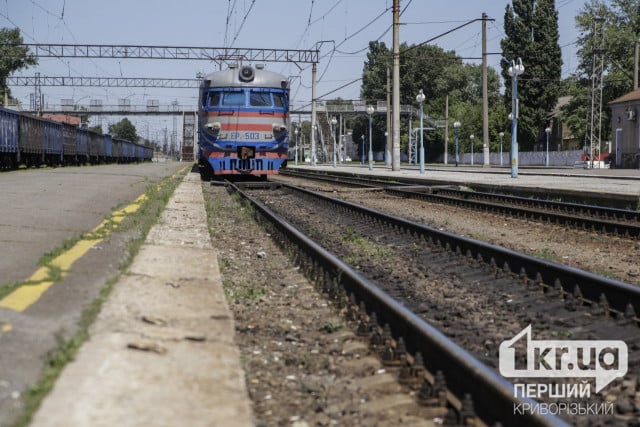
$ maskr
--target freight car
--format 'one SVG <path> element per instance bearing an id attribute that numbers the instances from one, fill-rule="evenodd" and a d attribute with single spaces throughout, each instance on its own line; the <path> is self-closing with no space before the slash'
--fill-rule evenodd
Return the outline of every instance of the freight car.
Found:
<path id="1" fill-rule="evenodd" d="M 70 125 L 49 120 L 8 109 L 0 108 L 0 168 L 17 168 L 21 163 L 28 167 L 46 165 L 50 166 L 110 163 L 126 163 L 146 161 L 151 161 L 153 157 L 153 148 L 83 129 Z"/>
<path id="2" fill-rule="evenodd" d="M 18 146 L 18 115 L 13 112 L 12 111 L 0 108 L 0 167 L 5 168 L 13 168 L 17 166 Z"/>
<path id="3" fill-rule="evenodd" d="M 207 179 L 217 175 L 259 175 L 278 174 L 280 169 L 286 166 L 289 137 L 289 81 L 284 75 L 264 70 L 262 66 L 231 66 L 229 69 L 209 74 L 201 82 L 199 93 L 198 133 L 199 163 L 203 177 Z"/>

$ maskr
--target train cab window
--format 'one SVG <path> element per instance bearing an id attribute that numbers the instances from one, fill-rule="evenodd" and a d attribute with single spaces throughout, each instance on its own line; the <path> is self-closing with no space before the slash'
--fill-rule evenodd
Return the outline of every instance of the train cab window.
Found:
<path id="1" fill-rule="evenodd" d="M 245 96 L 244 92 L 240 91 L 236 92 L 226 92 L 223 94 L 222 105 L 225 106 L 232 106 L 236 107 L 245 105 Z"/>
<path id="2" fill-rule="evenodd" d="M 253 91 L 253 89 L 250 93 L 250 105 L 257 107 L 272 107 L 271 97 L 269 92 Z"/>
<path id="3" fill-rule="evenodd" d="M 286 103 L 285 100 L 284 94 L 278 93 L 273 93 L 274 103 L 275 107 L 281 108 L 285 106 Z"/>
<path id="4" fill-rule="evenodd" d="M 219 105 L 221 97 L 221 93 L 219 92 L 209 92 L 208 97 L 208 106 L 211 107 L 215 107 Z"/>

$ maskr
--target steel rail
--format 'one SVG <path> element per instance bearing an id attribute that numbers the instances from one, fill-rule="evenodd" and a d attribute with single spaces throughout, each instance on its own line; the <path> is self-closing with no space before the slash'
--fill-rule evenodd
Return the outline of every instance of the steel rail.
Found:
<path id="1" fill-rule="evenodd" d="M 304 177 L 338 183 L 345 182 L 370 187 L 383 187 L 386 192 L 402 197 L 422 199 L 427 201 L 507 214 L 519 218 L 524 218 L 557 223 L 595 232 L 633 238 L 640 238 L 640 212 L 630 210 L 574 203 L 570 203 L 508 195 L 491 193 L 460 190 L 441 185 L 433 188 L 424 187 L 424 191 L 412 189 L 405 183 L 394 183 L 377 179 L 370 179 L 361 177 L 325 175 L 317 173 L 303 173 L 286 171 L 286 175 Z M 606 219 L 612 217 L 618 220 L 637 221 L 639 225 L 613 221 Z M 511 202 L 512 206 L 502 204 Z M 530 207 L 539 207 L 543 209 L 534 209 Z M 501 203 L 491 203 L 496 200 Z M 590 218 L 586 216 L 594 216 L 597 218 Z M 404 185 L 408 188 L 399 188 Z"/>
<path id="2" fill-rule="evenodd" d="M 385 179 L 377 179 L 369 177 L 365 177 L 354 175 L 349 176 L 343 175 L 336 175 L 314 172 L 302 172 L 298 170 L 284 169 L 280 173 L 281 175 L 288 176 L 306 178 L 332 182 L 340 184 L 348 184 L 357 185 L 365 187 L 374 187 L 381 188 L 390 185 L 408 185 L 401 182 Z"/>
<path id="3" fill-rule="evenodd" d="M 444 248 L 476 259 L 516 275 L 525 280 L 541 283 L 550 288 L 561 286 L 564 293 L 574 296 L 587 303 L 605 305 L 611 314 L 635 317 L 640 309 L 640 287 L 551 261 L 538 258 L 496 245 L 462 236 L 352 203 L 284 183 L 283 187 L 332 204 L 340 209 L 349 210 L 357 214 L 373 218 L 377 221 L 412 235 L 420 236 L 439 245 Z"/>
<path id="4" fill-rule="evenodd" d="M 546 210 L 550 206 L 559 206 L 557 202 L 540 200 L 538 204 L 532 199 L 527 205 L 539 205 L 543 210 L 526 207 L 508 205 L 483 201 L 481 197 L 470 196 L 466 198 L 464 194 L 457 196 L 440 195 L 451 191 L 447 189 L 434 189 L 432 193 L 423 192 L 400 188 L 386 187 L 385 192 L 403 197 L 426 200 L 432 202 L 452 205 L 492 212 L 507 214 L 516 217 L 556 223 L 601 233 L 640 239 L 640 225 L 576 216 L 579 213 L 585 214 L 582 209 L 573 215 Z M 509 196 L 499 195 L 493 200 L 502 200 L 506 203 L 512 203 L 528 199 L 520 197 L 513 199 Z M 600 207 L 585 205 L 585 211 L 590 212 L 600 212 Z M 602 207 L 604 213 L 607 210 L 629 212 L 634 212 Z M 492 198 L 490 194 L 485 199 Z M 581 206 L 574 204 L 568 204 L 572 206 Z M 474 193 L 462 191 L 460 193 Z"/>
<path id="5" fill-rule="evenodd" d="M 500 423 L 506 426 L 568 426 L 565 422 L 553 416 L 536 414 L 518 415 L 514 414 L 514 407 L 523 403 L 536 404 L 532 400 L 515 398 L 512 385 L 428 323 L 410 311 L 356 271 L 311 239 L 292 226 L 283 218 L 269 209 L 266 205 L 241 191 L 237 186 L 227 183 L 229 191 L 239 195 L 250 204 L 254 210 L 272 226 L 288 248 L 295 246 L 313 261 L 317 276 L 334 280 L 358 302 L 363 302 L 369 314 L 375 313 L 381 324 L 388 324 L 395 338 L 403 338 L 409 352 L 420 352 L 424 357 L 424 366 L 432 372 L 442 371 L 446 378 L 447 387 L 457 396 L 472 395 L 474 407 L 481 419 L 489 424 Z"/>
<path id="6" fill-rule="evenodd" d="M 546 209 L 565 212 L 580 213 L 598 217 L 612 218 L 617 218 L 629 220 L 634 220 L 640 222 L 640 211 L 607 207 L 576 203 L 563 202 L 509 195 L 483 192 L 469 191 L 448 188 L 436 189 L 435 192 L 449 194 L 453 196 L 469 199 L 491 200 L 527 206 L 541 206 Z"/>

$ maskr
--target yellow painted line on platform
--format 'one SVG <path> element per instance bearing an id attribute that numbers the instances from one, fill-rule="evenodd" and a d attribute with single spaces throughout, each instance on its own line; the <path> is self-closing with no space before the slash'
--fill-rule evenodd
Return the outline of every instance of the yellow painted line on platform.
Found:
<path id="1" fill-rule="evenodd" d="M 86 240 L 81 240 L 78 242 L 71 248 L 51 261 L 49 265 L 59 268 L 63 273 L 68 272 L 73 264 L 90 250 L 95 245 L 104 239 L 88 239 Z"/>
<path id="2" fill-rule="evenodd" d="M 6 322 L 2 320 L 0 320 L 0 337 L 4 334 L 9 332 L 12 330 L 12 326 Z"/>
<path id="3" fill-rule="evenodd" d="M 38 269 L 28 280 L 27 278 L 27 282 L 40 282 L 44 281 L 48 278 L 50 274 L 50 269 L 46 266 L 45 266 L 38 268 Z"/>
<path id="4" fill-rule="evenodd" d="M 50 261 L 47 265 L 41 267 L 19 287 L 2 299 L 0 299 L 0 306 L 18 312 L 22 312 L 37 301 L 55 282 L 52 278 L 54 268 L 61 272 L 63 276 L 69 271 L 74 263 L 83 256 L 93 247 L 103 240 L 106 235 L 115 228 L 115 223 L 120 223 L 129 215 L 136 212 L 140 207 L 141 203 L 148 197 L 144 193 L 127 207 L 113 212 L 111 216 L 94 229 L 70 248 Z"/>
<path id="5" fill-rule="evenodd" d="M 44 281 L 34 285 L 24 285 L 18 288 L 1 300 L 0 301 L 0 307 L 11 309 L 11 310 L 21 312 L 25 310 L 39 299 L 50 286 L 55 283 L 52 281 Z"/>

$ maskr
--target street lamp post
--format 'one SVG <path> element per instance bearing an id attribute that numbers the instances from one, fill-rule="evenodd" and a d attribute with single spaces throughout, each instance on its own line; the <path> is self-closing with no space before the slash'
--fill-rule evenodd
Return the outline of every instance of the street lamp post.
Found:
<path id="1" fill-rule="evenodd" d="M 369 170 L 372 170 L 373 166 L 373 162 L 372 141 L 372 116 L 375 110 L 373 106 L 369 105 L 367 108 L 367 113 L 369 116 L 369 149 L 368 158 L 369 166 Z"/>
<path id="2" fill-rule="evenodd" d="M 455 130 L 455 165 L 457 168 L 459 161 L 459 156 L 458 152 L 459 146 L 458 137 L 458 133 L 460 125 L 461 125 L 459 121 L 455 121 L 453 125 Z"/>
<path id="3" fill-rule="evenodd" d="M 550 127 L 546 127 L 545 129 L 546 137 L 546 151 L 545 166 L 548 167 L 549 165 L 549 139 L 551 131 L 551 129 Z"/>
<path id="4" fill-rule="evenodd" d="M 471 165 L 474 165 L 474 141 L 475 137 L 472 133 L 469 137 L 470 138 L 471 154 Z"/>
<path id="5" fill-rule="evenodd" d="M 389 165 L 387 163 L 387 156 L 389 144 L 388 143 L 388 131 L 385 131 L 384 135 L 385 137 L 385 149 L 383 153 L 383 159 L 385 166 Z"/>
<path id="6" fill-rule="evenodd" d="M 420 107 L 420 149 L 419 153 L 420 159 L 420 173 L 422 176 L 425 172 L 425 167 L 424 163 L 425 159 L 424 145 L 423 136 L 424 131 L 423 124 L 423 103 L 426 97 L 424 94 L 422 89 L 420 89 L 419 93 L 416 97 L 416 101 L 419 103 Z"/>
<path id="7" fill-rule="evenodd" d="M 364 144 L 365 140 L 365 136 L 363 133 L 361 136 L 362 145 L 361 158 L 361 162 L 363 166 L 365 163 L 364 159 L 365 157 Z"/>
<path id="8" fill-rule="evenodd" d="M 346 164 L 347 160 L 347 154 L 346 139 L 346 135 L 342 134 L 340 135 L 339 136 L 340 144 L 342 148 L 342 163 Z"/>
<path id="9" fill-rule="evenodd" d="M 336 136 L 335 132 L 337 121 L 337 120 L 334 116 L 331 120 L 331 123 L 332 127 L 331 127 L 333 139 L 333 167 L 335 168 L 337 167 L 337 163 L 336 142 Z"/>
<path id="10" fill-rule="evenodd" d="M 524 72 L 524 67 L 521 58 L 518 58 L 517 61 L 512 61 L 511 65 L 508 69 L 508 73 L 512 78 L 512 112 L 513 116 L 512 123 L 511 161 L 511 178 L 518 178 L 518 153 L 517 130 L 518 110 L 517 87 L 517 77 Z"/>
<path id="11" fill-rule="evenodd" d="M 503 166 L 503 142 L 504 132 L 500 132 L 499 134 L 500 142 L 500 166 Z"/>
<path id="12" fill-rule="evenodd" d="M 295 165 L 298 165 L 298 149 L 299 151 L 298 144 L 298 135 L 299 131 L 297 127 L 296 127 L 294 131 L 295 139 Z"/>
<path id="13" fill-rule="evenodd" d="M 316 149 L 315 139 L 315 135 L 317 132 L 317 125 L 313 125 L 311 130 L 312 134 L 311 145 L 310 147 L 311 151 L 311 165 L 315 167 L 317 162 Z"/>

